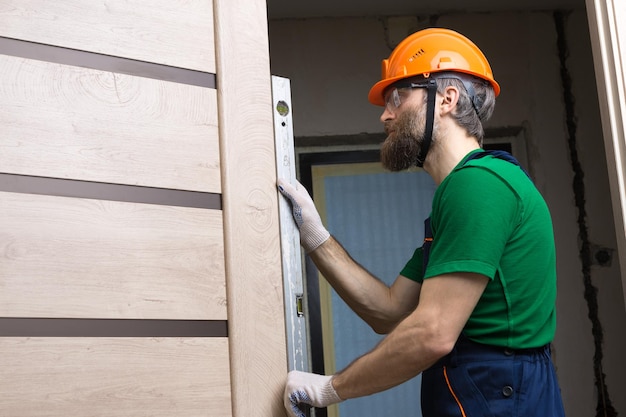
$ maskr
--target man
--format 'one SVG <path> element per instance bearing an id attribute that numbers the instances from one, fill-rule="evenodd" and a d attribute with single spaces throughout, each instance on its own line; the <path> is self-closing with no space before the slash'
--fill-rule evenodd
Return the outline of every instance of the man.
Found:
<path id="1" fill-rule="evenodd" d="M 482 151 L 483 123 L 491 116 L 500 88 L 483 53 L 460 33 L 444 29 L 425 29 L 404 39 L 383 63 L 382 79 L 369 90 L 369 102 L 385 107 L 381 117 L 387 137 L 380 151 L 384 167 L 396 172 L 417 164 L 430 174 L 437 185 L 430 218 L 425 222 L 425 240 L 389 288 L 358 264 L 326 230 L 307 191 L 298 182 L 295 186 L 279 180 L 279 189 L 291 203 L 303 247 L 339 296 L 377 332 L 388 334 L 372 351 L 360 357 L 337 374 L 328 376 L 295 371 L 288 374 L 284 400 L 289 416 L 303 416 L 302 406 L 320 407 L 386 390 L 422 373 L 422 414 L 427 417 L 541 416 L 548 417 L 565 415 L 549 348 L 555 332 L 556 269 L 554 240 L 550 215 L 544 200 L 520 165 L 508 154 Z"/>

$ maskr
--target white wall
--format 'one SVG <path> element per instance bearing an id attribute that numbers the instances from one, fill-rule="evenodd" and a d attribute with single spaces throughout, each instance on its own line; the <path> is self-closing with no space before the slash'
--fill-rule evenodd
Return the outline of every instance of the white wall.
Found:
<path id="1" fill-rule="evenodd" d="M 524 126 L 530 170 L 552 211 L 557 244 L 559 282 L 558 327 L 554 352 L 568 417 L 594 415 L 596 406 L 593 366 L 594 346 L 584 289 L 576 206 L 572 184 L 574 176 L 571 162 L 554 18 L 551 12 L 491 13 L 468 15 L 440 15 L 435 25 L 460 31 L 476 42 L 490 60 L 495 76 L 502 89 L 494 115 L 487 128 Z M 291 78 L 295 136 L 323 136 L 381 132 L 380 109 L 367 103 L 368 88 L 380 78 L 380 62 L 407 33 L 432 25 L 412 17 L 400 18 L 280 20 L 270 22 L 271 73 Z M 586 222 L 590 242 L 605 247 L 616 247 L 592 59 L 585 12 L 581 10 L 567 16 L 566 33 L 569 50 L 567 68 L 572 78 L 578 156 L 584 170 Z M 626 412 L 626 386 L 625 361 L 621 352 L 626 351 L 624 332 L 625 314 L 619 267 L 616 257 L 610 267 L 592 266 L 592 283 L 598 287 L 600 318 L 604 331 L 604 372 L 613 404 L 618 411 Z"/>

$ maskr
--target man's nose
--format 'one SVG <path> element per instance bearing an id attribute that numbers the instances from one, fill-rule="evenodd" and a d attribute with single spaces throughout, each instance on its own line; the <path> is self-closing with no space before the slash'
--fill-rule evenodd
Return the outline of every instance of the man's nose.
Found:
<path id="1" fill-rule="evenodd" d="M 383 123 L 384 123 L 389 120 L 393 120 L 395 118 L 395 114 L 389 110 L 387 106 L 385 106 L 383 110 L 383 112 L 380 117 L 380 121 Z"/>

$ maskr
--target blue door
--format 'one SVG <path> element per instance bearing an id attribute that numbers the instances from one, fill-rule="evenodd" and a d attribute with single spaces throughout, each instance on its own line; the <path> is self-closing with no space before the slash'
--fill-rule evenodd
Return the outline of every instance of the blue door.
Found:
<path id="1" fill-rule="evenodd" d="M 420 169 L 399 173 L 385 172 L 380 163 L 349 163 L 345 164 L 317 165 L 311 167 L 311 179 L 314 199 L 327 228 L 342 244 L 355 260 L 386 283 L 391 284 L 413 252 L 423 242 L 423 221 L 430 213 L 431 201 L 436 187 L 429 175 Z M 382 336 L 376 334 L 345 304 L 324 279 L 319 277 L 319 297 L 325 373 L 331 374 L 344 368 L 357 357 L 369 351 L 381 340 Z M 367 397 L 352 400 L 327 408 L 328 417 L 353 417 L 420 416 L 420 376 L 385 392 Z"/>

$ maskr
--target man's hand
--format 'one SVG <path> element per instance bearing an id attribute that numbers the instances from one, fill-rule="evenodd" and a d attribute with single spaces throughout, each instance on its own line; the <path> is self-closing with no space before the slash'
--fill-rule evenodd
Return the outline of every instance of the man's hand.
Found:
<path id="1" fill-rule="evenodd" d="M 284 393 L 284 405 L 287 411 L 289 417 L 305 417 L 304 411 L 300 408 L 300 404 L 323 408 L 329 405 L 341 402 L 342 400 L 337 394 L 332 384 L 332 376 L 327 376 L 297 371 L 291 371 L 288 375 Z"/>
<path id="2" fill-rule="evenodd" d="M 307 253 L 313 251 L 328 239 L 331 236 L 324 226 L 318 213 L 313 201 L 305 188 L 296 180 L 295 187 L 282 179 L 278 179 L 278 188 L 282 195 L 289 200 L 292 207 L 293 216 L 300 233 L 300 238 L 301 244 Z"/>

